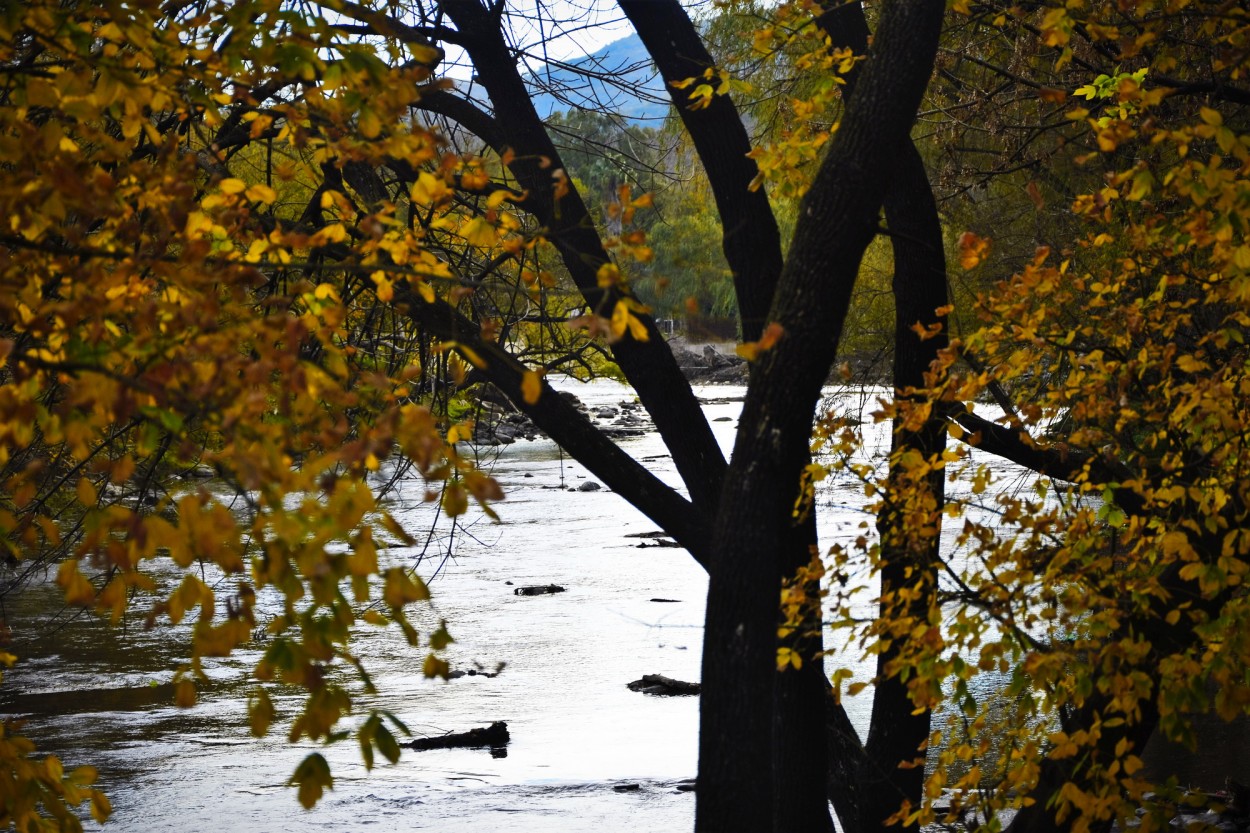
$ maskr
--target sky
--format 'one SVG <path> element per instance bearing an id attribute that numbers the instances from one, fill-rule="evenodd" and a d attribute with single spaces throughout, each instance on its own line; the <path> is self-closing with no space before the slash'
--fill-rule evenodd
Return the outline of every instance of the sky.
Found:
<path id="1" fill-rule="evenodd" d="M 508 0 L 508 15 L 512 44 L 524 50 L 530 58 L 528 62 L 536 66 L 543 60 L 572 61 L 595 52 L 605 45 L 629 36 L 634 31 L 613 0 Z M 441 68 L 444 75 L 459 80 L 467 80 L 473 72 L 463 54 L 453 45 L 445 45 L 447 56 Z"/>

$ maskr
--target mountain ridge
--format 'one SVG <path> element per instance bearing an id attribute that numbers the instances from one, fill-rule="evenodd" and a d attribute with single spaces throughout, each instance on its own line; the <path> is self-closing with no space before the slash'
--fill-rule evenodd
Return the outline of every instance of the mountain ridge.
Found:
<path id="1" fill-rule="evenodd" d="M 557 112 L 578 108 L 616 114 L 646 126 L 658 126 L 668 114 L 671 106 L 667 91 L 638 35 L 632 33 L 580 58 L 550 63 L 539 73 L 526 74 L 523 79 L 532 92 L 535 107 L 544 119 Z"/>

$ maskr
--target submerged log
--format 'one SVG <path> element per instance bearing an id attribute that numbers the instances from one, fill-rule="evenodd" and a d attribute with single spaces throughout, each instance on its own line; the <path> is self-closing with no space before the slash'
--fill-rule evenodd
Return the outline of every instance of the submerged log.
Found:
<path id="1" fill-rule="evenodd" d="M 566 588 L 553 584 L 543 585 L 525 586 L 517 587 L 514 591 L 515 595 L 524 596 L 532 596 L 546 594 L 551 594 L 565 592 Z"/>
<path id="2" fill-rule="evenodd" d="M 410 748 L 418 750 L 457 748 L 500 747 L 506 746 L 511 741 L 506 722 L 497 721 L 484 728 L 475 728 L 465 732 L 448 734 L 431 738 L 419 738 L 409 744 Z"/>
<path id="3" fill-rule="evenodd" d="M 630 690 L 660 696 L 684 696 L 699 695 L 701 688 L 701 684 L 677 680 L 661 675 L 644 675 L 641 679 L 628 683 L 627 686 Z"/>

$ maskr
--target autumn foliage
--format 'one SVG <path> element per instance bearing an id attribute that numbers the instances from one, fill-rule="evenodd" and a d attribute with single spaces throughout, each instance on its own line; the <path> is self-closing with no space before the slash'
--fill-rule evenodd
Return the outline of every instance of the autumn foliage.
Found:
<path id="1" fill-rule="evenodd" d="M 424 673 L 445 676 L 446 627 L 421 635 L 407 615 L 430 591 L 394 550 L 412 541 L 380 499 L 395 477 L 413 470 L 449 516 L 501 499 L 500 487 L 458 450 L 474 435 L 468 389 L 489 381 L 604 482 L 675 536 L 710 572 L 698 825 L 709 831 L 723 818 L 764 829 L 829 829 L 829 800 L 848 832 L 943 822 L 1013 830 L 1102 830 L 1144 812 L 1142 830 L 1160 828 L 1177 802 L 1202 800 L 1145 770 L 1141 752 L 1152 735 L 1192 744 L 1196 717 L 1244 718 L 1249 707 L 1250 475 L 1250 152 L 1245 9 L 1194 0 L 1017 6 L 956 0 L 940 25 L 933 4 L 720 3 L 732 50 L 714 61 L 679 3 L 620 0 L 668 84 L 687 155 L 703 164 L 711 196 L 657 237 L 676 241 L 719 222 L 728 276 L 714 290 L 737 306 L 752 376 L 733 460 L 726 461 L 634 285 L 659 258 L 637 222 L 658 200 L 613 180 L 599 229 L 519 78 L 504 3 L 85 3 L 38 0 L 0 7 L 0 540 L 11 579 L 3 594 L 52 575 L 69 602 L 112 620 L 179 625 L 189 633 L 192 660 L 175 671 L 177 703 L 193 704 L 207 658 L 227 655 L 267 629 L 247 716 L 255 735 L 289 719 L 289 739 L 340 740 L 348 715 L 366 763 L 397 759 L 401 721 L 366 705 L 373 684 L 348 639 L 355 628 L 395 626 L 425 652 Z M 887 263 L 894 376 L 875 417 L 891 429 L 891 452 L 871 457 L 860 426 L 816 405 L 863 301 L 865 256 Z M 75 829 L 82 804 L 100 821 L 111 811 L 89 766 L 67 771 L 8 722 L 0 732 L 0 822 L 22 829 Z M 549 391 L 549 373 L 602 368 L 610 359 L 646 405 L 687 489 L 668 487 Z M 860 483 L 872 521 L 846 541 L 816 540 L 822 481 Z M 325 758 L 310 754 L 291 777 L 308 807 L 333 783 Z M 868 738 L 848 732 L 841 698 L 867 690 L 875 700 Z M 465 93 L 442 75 L 449 46 L 471 64 L 485 93 Z M 276 714 L 272 685 L 305 689 L 299 714 Z M 930 79 L 919 130 L 903 102 Z M 1023 466 L 1020 481 L 1005 482 L 1001 459 Z M 874 669 L 857 680 L 848 666 L 862 658 Z"/>
<path id="2" fill-rule="evenodd" d="M 326 739 L 353 704 L 345 684 L 326 680 L 334 665 L 358 666 L 347 637 L 359 623 L 401 626 L 415 647 L 420 638 L 404 611 L 429 596 L 421 580 L 385 553 L 387 544 L 412 540 L 379 505 L 370 477 L 398 451 L 433 485 L 449 514 L 501 496 L 497 485 L 465 464 L 434 415 L 410 394 L 423 368 L 400 338 L 388 349 L 361 344 L 362 327 L 403 274 L 420 295 L 448 270 L 386 200 L 361 206 L 322 172 L 387 159 L 434 169 L 413 186 L 413 200 L 474 245 L 487 246 L 499 237 L 493 222 L 446 213 L 446 178 L 475 176 L 475 165 L 440 155 L 437 138 L 417 125 L 400 128 L 407 105 L 429 81 L 430 47 L 410 44 L 405 67 L 391 67 L 380 54 L 339 40 L 324 21 L 306 20 L 276 4 L 170 8 L 158 3 L 95 6 L 53 3 L 8 4 L 0 15 L 0 61 L 5 68 L 0 134 L 4 171 L 0 195 L 0 355 L 0 476 L 2 545 L 19 578 L 52 569 L 68 603 L 95 608 L 116 622 L 125 617 L 190 624 L 193 659 L 176 673 L 177 701 L 192 704 L 203 657 L 224 656 L 253 637 L 257 594 L 278 594 L 283 612 L 267 626 L 271 640 L 254 676 L 304 686 L 309 696 L 290 738 Z M 62 773 L 55 759 L 26 763 L 31 747 L 9 727 L 0 742 L 5 762 L 0 818 L 26 831 L 40 814 L 66 822 L 64 807 L 88 799 L 97 818 L 108 815 L 108 801 L 89 789 L 90 770 Z M 313 754 L 295 775 L 302 802 L 310 806 L 330 780 L 323 759 Z M 399 752 L 385 723 L 376 715 L 361 728 L 362 747 L 394 760 Z M 251 702 L 251 730 L 263 735 L 275 714 L 265 688 L 259 685 Z M 234 490 L 172 485 L 199 469 Z M 148 567 L 163 558 L 184 569 L 180 581 L 157 580 Z M 279 89 L 291 93 L 262 111 L 249 105 Z M 445 673 L 446 663 L 431 657 L 426 672 Z"/>

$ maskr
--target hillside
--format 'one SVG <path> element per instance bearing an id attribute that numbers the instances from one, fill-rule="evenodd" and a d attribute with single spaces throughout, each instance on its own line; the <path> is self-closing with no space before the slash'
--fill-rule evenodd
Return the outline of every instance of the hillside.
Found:
<path id="1" fill-rule="evenodd" d="M 667 114 L 670 106 L 667 94 L 651 63 L 649 56 L 637 35 L 631 35 L 602 47 L 593 54 L 562 64 L 550 63 L 540 71 L 525 76 L 526 84 L 535 90 L 533 101 L 540 115 L 545 118 L 555 112 L 578 108 L 615 113 L 646 125 L 657 126 Z"/>

